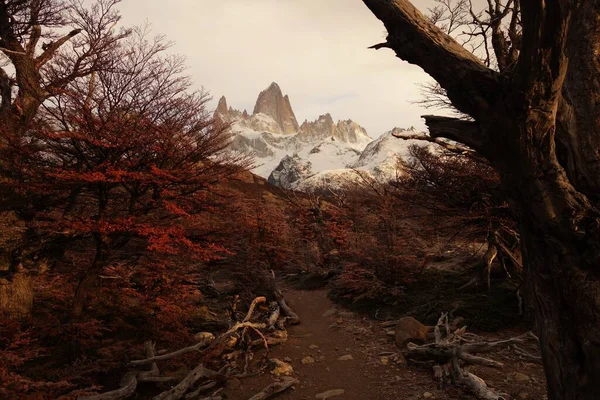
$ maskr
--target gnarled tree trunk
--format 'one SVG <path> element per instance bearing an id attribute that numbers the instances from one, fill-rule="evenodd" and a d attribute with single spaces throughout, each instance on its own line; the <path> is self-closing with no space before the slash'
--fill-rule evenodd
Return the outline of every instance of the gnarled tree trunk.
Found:
<path id="1" fill-rule="evenodd" d="M 600 336 L 598 331 L 599 299 L 600 286 L 597 279 L 588 279 L 589 268 L 582 256 L 568 247 L 558 246 L 534 226 L 522 226 L 526 265 L 526 279 L 529 298 L 533 301 L 550 399 L 597 399 L 599 394 L 598 379 L 600 375 Z"/>
<path id="2" fill-rule="evenodd" d="M 553 153 L 543 145 L 554 146 L 552 138 L 555 120 L 547 113 L 539 113 L 536 109 L 520 117 L 509 131 L 523 142 L 531 141 L 533 134 L 549 138 L 545 141 L 540 139 L 535 147 L 520 143 L 516 157 L 508 162 L 499 162 L 498 167 L 502 172 L 503 183 L 508 191 L 514 212 L 518 220 L 521 234 L 526 290 L 534 312 L 548 386 L 549 399 L 597 399 L 599 394 L 598 383 L 600 376 L 600 278 L 597 271 L 598 265 L 598 246 L 600 242 L 597 223 L 599 215 L 587 198 L 573 187 L 565 171 L 554 157 L 544 157 L 539 155 Z"/>
<path id="3" fill-rule="evenodd" d="M 600 0 L 526 0 L 512 2 L 520 5 L 523 34 L 517 63 L 498 72 L 488 69 L 474 56 L 430 22 L 407 0 L 362 0 L 384 24 L 388 32 L 387 41 L 373 48 L 392 48 L 398 57 L 420 66 L 445 89 L 453 105 L 460 111 L 471 116 L 473 121 L 425 117 L 432 137 L 443 137 L 463 143 L 485 156 L 500 173 L 504 187 L 520 226 L 527 296 L 533 303 L 548 385 L 548 397 L 553 400 L 591 400 L 600 397 L 600 214 L 597 207 L 600 196 L 600 20 Z"/>

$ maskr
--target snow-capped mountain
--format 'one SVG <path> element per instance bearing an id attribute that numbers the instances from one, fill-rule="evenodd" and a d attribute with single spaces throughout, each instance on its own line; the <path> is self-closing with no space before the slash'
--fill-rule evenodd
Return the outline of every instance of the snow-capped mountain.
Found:
<path id="1" fill-rule="evenodd" d="M 395 128 L 390 131 L 386 132 L 376 139 L 370 142 L 353 162 L 346 163 L 345 167 L 324 169 L 313 174 L 306 175 L 293 186 L 294 190 L 309 191 L 317 189 L 336 188 L 361 180 L 365 175 L 380 181 L 392 179 L 402 172 L 397 168 L 400 160 L 408 161 L 411 157 L 409 149 L 413 145 L 434 147 L 434 145 L 415 139 L 399 139 L 398 136 L 409 136 L 417 134 L 414 128 L 407 129 Z"/>
<path id="2" fill-rule="evenodd" d="M 398 158 L 407 158 L 409 154 L 409 147 L 416 140 L 402 140 L 392 136 L 406 133 L 415 134 L 414 129 L 406 130 L 396 128 L 374 140 L 370 137 L 365 129 L 352 120 L 341 120 L 336 123 L 330 114 L 323 114 L 313 122 L 305 121 L 299 125 L 294 114 L 289 97 L 283 94 L 277 83 L 272 83 L 269 87 L 260 93 L 251 116 L 245 109 L 243 113 L 228 106 L 226 98 L 221 98 L 215 111 L 215 118 L 226 123 L 231 123 L 232 137 L 228 150 L 252 155 L 255 159 L 255 167 L 252 172 L 267 179 L 271 183 L 281 187 L 309 191 L 319 189 L 337 187 L 346 183 L 360 179 L 359 173 L 365 173 L 380 179 L 395 177 Z"/>

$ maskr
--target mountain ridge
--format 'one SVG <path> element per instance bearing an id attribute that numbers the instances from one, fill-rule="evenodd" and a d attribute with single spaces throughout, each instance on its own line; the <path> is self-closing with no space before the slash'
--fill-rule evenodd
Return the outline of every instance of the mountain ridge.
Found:
<path id="1" fill-rule="evenodd" d="M 337 187 L 341 187 L 349 182 L 361 179 L 357 171 L 367 174 L 377 179 L 391 179 L 397 175 L 398 160 L 410 158 L 409 146 L 413 144 L 423 144 L 414 140 L 404 140 L 393 137 L 404 132 L 416 133 L 414 128 L 409 129 L 395 128 L 374 139 L 369 136 L 367 130 L 351 119 L 334 121 L 330 113 L 324 113 L 313 121 L 304 120 L 302 124 L 298 124 L 288 95 L 284 95 L 278 84 L 274 82 L 259 94 L 252 115 L 235 109 L 228 105 L 225 96 L 221 97 L 214 112 L 214 118 L 231 125 L 232 138 L 227 151 L 252 155 L 255 159 L 255 166 L 252 172 L 266 179 L 272 184 L 285 188 L 307 191 Z"/>

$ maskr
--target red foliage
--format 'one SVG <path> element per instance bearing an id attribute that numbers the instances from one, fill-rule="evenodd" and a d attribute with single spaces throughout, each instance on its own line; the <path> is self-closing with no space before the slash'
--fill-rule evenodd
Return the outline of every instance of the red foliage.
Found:
<path id="1" fill-rule="evenodd" d="M 188 93 L 190 82 L 180 75 L 183 66 L 180 58 L 161 57 L 162 45 L 147 43 L 144 32 L 140 31 L 127 44 L 110 72 L 100 72 L 85 83 L 74 84 L 46 106 L 44 118 L 24 136 L 6 136 L 6 143 L 10 143 L 15 179 L 7 180 L 6 184 L 33 216 L 30 226 L 42 240 L 58 242 L 63 246 L 69 241 L 93 240 L 95 252 L 88 267 L 84 268 L 75 298 L 74 314 L 79 315 L 89 291 L 103 270 L 111 264 L 114 253 L 133 240 L 144 244 L 147 250 L 169 255 L 185 254 L 204 262 L 220 257 L 227 252 L 221 245 L 200 238 L 212 227 L 206 226 L 203 215 L 215 206 L 206 195 L 218 184 L 242 171 L 246 165 L 242 159 L 225 158 L 219 155 L 228 142 L 227 128 L 210 119 L 205 108 L 208 97 L 203 93 Z"/>
<path id="2" fill-rule="evenodd" d="M 204 92 L 190 92 L 191 81 L 180 74 L 184 67 L 181 58 L 161 55 L 166 47 L 160 40 L 148 41 L 143 31 L 137 31 L 113 56 L 112 68 L 72 83 L 44 105 L 44 109 L 27 129 L 16 130 L 0 125 L 0 174 L 4 191 L 0 196 L 1 211 L 10 210 L 26 223 L 27 230 L 18 252 L 13 252 L 11 265 L 23 265 L 40 274 L 35 280 L 35 302 L 32 318 L 3 326 L 0 342 L 0 397 L 49 393 L 55 398 L 73 385 L 80 388 L 96 385 L 99 377 L 122 365 L 129 349 L 150 338 L 168 341 L 170 347 L 190 340 L 189 324 L 202 299 L 198 287 L 201 265 L 230 256 L 226 243 L 214 234 L 215 224 L 211 216 L 223 208 L 222 199 L 216 194 L 222 185 L 245 170 L 248 164 L 247 159 L 223 156 L 222 152 L 229 140 L 228 128 L 210 118 L 206 105 L 209 99 Z"/>

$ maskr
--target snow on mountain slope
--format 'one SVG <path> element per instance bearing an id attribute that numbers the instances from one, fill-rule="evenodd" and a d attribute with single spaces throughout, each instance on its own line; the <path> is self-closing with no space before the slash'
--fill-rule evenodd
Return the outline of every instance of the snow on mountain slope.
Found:
<path id="1" fill-rule="evenodd" d="M 302 147 L 291 157 L 286 155 L 275 169 L 274 168 L 267 179 L 271 183 L 286 188 L 295 188 L 304 180 L 316 174 L 325 173 L 332 170 L 338 170 L 346 168 L 347 165 L 355 161 L 360 156 L 360 152 L 349 144 L 330 137 L 313 146 L 306 146 Z"/>
<path id="2" fill-rule="evenodd" d="M 322 171 L 297 182 L 293 187 L 296 190 L 308 192 L 327 190 L 334 190 L 343 188 L 356 182 L 360 182 L 361 178 L 357 171 L 347 168 L 342 169 Z"/>
<path id="3" fill-rule="evenodd" d="M 304 121 L 300 128 L 300 132 L 298 138 L 307 142 L 313 142 L 324 139 L 332 138 L 344 143 L 355 149 L 362 151 L 372 139 L 368 134 L 366 130 L 352 120 L 339 121 L 335 124 L 331 115 L 328 113 L 320 116 L 317 120 L 312 122 Z"/>
<path id="4" fill-rule="evenodd" d="M 377 178 L 393 178 L 398 172 L 398 161 L 401 160 L 407 161 L 411 159 L 410 151 L 410 147 L 414 145 L 423 146 L 434 148 L 435 145 L 414 139 L 401 139 L 395 136 L 405 136 L 414 135 L 419 133 L 412 127 L 408 129 L 396 128 L 383 134 L 377 139 L 368 144 L 357 161 L 350 165 L 350 167 L 356 169 L 368 172 Z"/>
<path id="5" fill-rule="evenodd" d="M 318 119 L 312 122 L 305 121 L 300 127 L 297 123 L 288 96 L 283 94 L 278 85 L 274 83 L 260 94 L 252 115 L 228 107 L 224 96 L 220 99 L 214 115 L 217 120 L 231 124 L 232 139 L 227 151 L 237 152 L 253 156 L 255 161 L 254 173 L 269 180 L 272 184 L 287 188 L 308 191 L 329 188 L 336 188 L 361 179 L 355 170 L 379 179 L 390 179 L 396 176 L 397 162 L 400 158 L 405 159 L 410 158 L 409 147 L 413 144 L 423 144 L 419 141 L 398 139 L 392 135 L 416 134 L 413 128 L 407 130 L 395 128 L 375 140 L 370 137 L 364 128 L 351 120 L 335 122 L 330 114 L 321 115 Z"/>
<path id="6" fill-rule="evenodd" d="M 332 137 L 324 140 L 311 148 L 307 147 L 297 153 L 303 158 L 312 163 L 312 172 L 321 172 L 327 170 L 343 168 L 353 162 L 359 157 L 361 153 L 349 144 L 340 141 Z"/>

